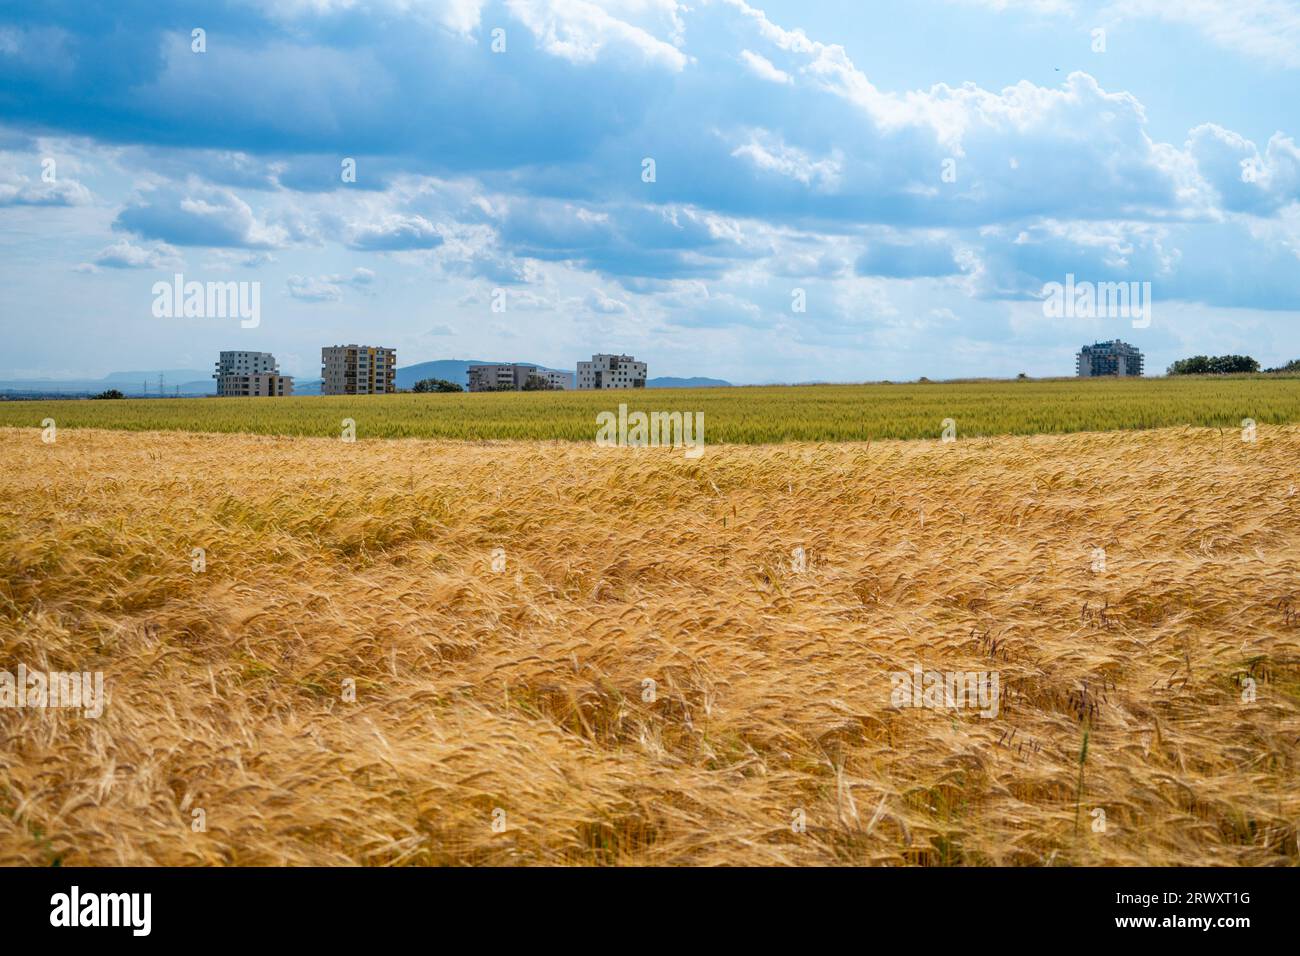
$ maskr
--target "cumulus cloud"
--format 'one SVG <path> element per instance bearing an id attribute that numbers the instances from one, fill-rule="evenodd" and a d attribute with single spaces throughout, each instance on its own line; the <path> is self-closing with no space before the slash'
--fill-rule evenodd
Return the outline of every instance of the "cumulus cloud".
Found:
<path id="1" fill-rule="evenodd" d="M 161 188 L 146 192 L 122 209 L 113 224 L 114 228 L 133 233 L 143 238 L 163 241 L 174 245 L 253 248 L 279 248 L 289 241 L 289 231 L 281 226 L 270 225 L 256 217 L 250 205 L 230 190 L 198 184 L 169 184 Z"/>
<path id="2" fill-rule="evenodd" d="M 787 73 L 779 69 L 769 60 L 761 55 L 746 49 L 740 53 L 741 60 L 756 76 L 769 81 L 777 83 L 789 84 L 793 82 L 793 78 Z"/>
<path id="3" fill-rule="evenodd" d="M 376 251 L 387 251 L 435 248 L 443 243 L 443 237 L 435 225 L 419 215 L 389 214 L 378 220 L 354 225 L 352 229 L 349 244 L 353 249 Z"/>
<path id="4" fill-rule="evenodd" d="M 624 0 L 599 4 L 573 0 L 514 0 L 492 9 L 511 30 L 510 72 L 469 42 L 486 40 L 481 4 L 465 4 L 455 19 L 469 31 L 414 28 L 429 16 L 423 4 L 304 2 L 274 8 L 285 33 L 266 28 L 255 41 L 223 52 L 222 71 L 213 75 L 178 37 L 141 22 L 144 39 L 104 38 L 106 59 L 131 58 L 146 75 L 130 90 L 112 87 L 118 77 L 84 75 L 82 86 L 114 93 L 90 118 L 82 107 L 60 109 L 62 89 L 35 75 L 50 122 L 74 124 L 83 132 L 167 137 L 203 147 L 218 129 L 225 148 L 191 149 L 157 166 L 175 180 L 185 165 L 210 183 L 233 189 L 339 192 L 339 158 L 361 156 L 356 191 L 381 192 L 409 171 L 478 176 L 489 190 L 573 200 L 674 204 L 801 225 L 830 220 L 900 225 L 983 224 L 1033 215 L 1156 218 L 1205 214 L 1201 187 L 1180 148 L 1151 140 L 1142 103 L 1129 93 L 1106 89 L 1086 73 L 1072 73 L 1056 88 L 1024 81 L 1000 90 L 938 84 L 925 90 L 884 90 L 841 47 L 778 24 L 740 0 L 688 8 L 665 0 Z M 420 209 L 387 209 L 388 220 L 357 224 L 350 245 L 375 251 L 434 248 L 443 219 Z M 651 190 L 641 180 L 639 162 L 652 146 L 661 174 Z M 161 57 L 140 58 L 134 46 L 155 42 Z M 956 163 L 956 181 L 939 178 L 948 160 Z M 74 58 L 76 70 L 91 71 L 99 62 Z M 296 242 L 290 224 L 267 217 Z M 336 42 L 345 24 L 356 43 Z M 664 85 L 663 70 L 681 78 Z"/>
<path id="5" fill-rule="evenodd" d="M 665 278 L 718 275 L 734 262 L 756 258 L 772 250 L 761 236 L 740 227 L 736 222 L 690 207 L 658 207 L 639 205 L 607 206 L 600 212 L 583 205 L 545 200 L 512 202 L 500 224 L 500 240 L 518 254 L 542 260 L 570 262 L 611 275 Z"/>
<path id="6" fill-rule="evenodd" d="M 118 269 L 163 269 L 177 266 L 182 262 L 175 248 L 164 243 L 156 243 L 151 246 L 138 246 L 127 240 L 122 240 L 103 249 L 94 258 L 94 265 Z"/>
<path id="7" fill-rule="evenodd" d="M 1291 128 L 1256 143 L 1232 127 L 1236 114 L 1160 141 L 1139 95 L 1081 71 L 989 89 L 973 82 L 900 87 L 893 72 L 738 0 L 683 5 L 669 0 L 279 0 L 268 5 L 243 0 L 223 10 L 241 40 L 193 57 L 184 32 L 128 5 L 120 30 L 104 34 L 61 5 L 35 7 L 21 27 L 0 12 L 0 78 L 7 85 L 5 148 L 28 150 L 50 128 L 89 143 L 121 179 L 113 228 L 130 237 L 103 250 L 86 268 L 146 268 L 174 248 L 207 247 L 215 263 L 269 265 L 269 249 L 356 258 L 410 281 L 379 283 L 376 276 L 293 264 L 287 294 L 304 301 L 329 302 L 433 281 L 452 303 L 470 287 L 509 287 L 513 310 L 553 311 L 590 324 L 692 327 L 717 332 L 779 329 L 788 318 L 791 278 L 823 307 L 798 320 L 798 333 L 810 348 L 830 342 L 898 346 L 922 318 L 950 314 L 1007 333 L 1002 308 L 1030 307 L 1043 284 L 1072 273 L 1095 280 L 1151 278 L 1163 296 L 1270 309 L 1294 309 L 1300 240 L 1300 155 Z M 1224 3 L 1190 0 L 1179 9 L 1135 0 L 1110 3 L 1108 18 L 1177 21 L 1275 67 L 1290 63 L 1288 10 L 1264 0 L 1243 0 L 1211 25 Z M 0 206 L 81 203 L 86 223 L 102 212 L 87 192 L 52 194 L 18 164 L 0 163 Z M 1073 17 L 1072 30 L 1099 6 L 1053 0 L 967 0 L 1008 16 Z M 509 54 L 498 58 L 487 48 L 496 25 L 507 31 Z M 357 183 L 340 181 L 342 158 L 357 159 Z M 59 54 L 39 70 L 27 44 Z M 647 155 L 657 162 L 653 183 L 640 175 Z"/>
<path id="8" fill-rule="evenodd" d="M 342 299 L 343 289 L 336 281 L 331 280 L 337 277 L 314 277 L 295 275 L 289 275 L 287 280 L 288 292 L 292 297 L 303 301 L 312 302 L 338 301 Z"/>
<path id="9" fill-rule="evenodd" d="M 1190 131 L 1187 148 L 1201 174 L 1216 190 L 1222 207 L 1231 211 L 1270 215 L 1293 202 L 1300 201 L 1300 150 L 1292 139 L 1279 133 L 1271 137 L 1262 154 L 1253 142 L 1238 134 L 1214 124 L 1203 124 Z"/>
<path id="10" fill-rule="evenodd" d="M 308 302 L 326 302 L 341 301 L 346 288 L 364 289 L 373 283 L 375 275 L 370 269 L 358 268 L 350 276 L 336 275 L 311 276 L 293 275 L 288 276 L 287 283 L 288 292 L 291 297 Z"/>
<path id="11" fill-rule="evenodd" d="M 832 190 L 838 185 L 843 159 L 837 154 L 827 158 L 815 160 L 802 150 L 785 144 L 768 131 L 756 131 L 751 134 L 749 142 L 735 148 L 731 155 L 748 159 L 759 170 L 774 173 L 823 190 Z"/>
<path id="12" fill-rule="evenodd" d="M 584 299 L 584 306 L 594 312 L 609 315 L 627 314 L 631 311 L 629 305 L 623 300 L 614 298 L 597 289 L 593 289 L 589 295 Z"/>
<path id="13" fill-rule="evenodd" d="M 69 207 L 89 204 L 93 198 L 89 189 L 76 180 L 58 176 L 56 164 L 49 167 L 54 177 L 52 181 L 47 176 L 41 166 L 42 162 L 50 163 L 54 160 L 29 155 L 22 158 L 23 164 L 43 171 L 34 176 L 28 176 L 17 171 L 19 164 L 18 157 L 14 154 L 0 152 L 0 207 L 13 206 L 56 206 Z"/>
<path id="14" fill-rule="evenodd" d="M 689 59 L 677 46 L 681 30 L 678 4 L 669 0 L 650 2 L 643 0 L 604 0 L 600 3 L 583 0 L 508 0 L 508 8 L 533 34 L 542 49 L 553 55 L 578 63 L 591 63 L 606 55 L 630 57 L 673 71 L 681 71 Z"/>

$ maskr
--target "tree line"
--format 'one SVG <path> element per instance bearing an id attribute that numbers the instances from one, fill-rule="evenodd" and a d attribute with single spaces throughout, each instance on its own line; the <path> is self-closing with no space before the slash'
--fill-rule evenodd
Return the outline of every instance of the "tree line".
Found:
<path id="1" fill-rule="evenodd" d="M 1168 367 L 1167 374 L 1172 375 L 1197 375 L 1254 373 L 1260 371 L 1260 363 L 1250 356 L 1236 355 L 1210 356 L 1199 355 L 1176 361 Z M 1288 372 L 1300 372 L 1300 359 L 1295 359 L 1280 367 L 1267 369 L 1267 373 Z"/>

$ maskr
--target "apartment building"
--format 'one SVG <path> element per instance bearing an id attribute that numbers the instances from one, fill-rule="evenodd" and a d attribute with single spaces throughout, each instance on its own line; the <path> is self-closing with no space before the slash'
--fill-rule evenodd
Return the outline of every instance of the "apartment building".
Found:
<path id="1" fill-rule="evenodd" d="M 1144 360 L 1141 352 L 1135 347 L 1117 339 L 1109 342 L 1100 342 L 1090 346 L 1084 346 L 1078 354 L 1076 360 L 1076 370 L 1078 377 L 1121 376 L 1142 376 Z"/>
<path id="2" fill-rule="evenodd" d="M 473 392 L 523 389 L 531 376 L 541 378 L 549 388 L 564 390 L 572 389 L 573 385 L 572 377 L 569 373 L 520 364 L 485 364 L 469 366 L 467 371 L 469 391 Z"/>
<path id="3" fill-rule="evenodd" d="M 292 395 L 293 377 L 280 374 L 276 360 L 270 352 L 238 351 L 220 351 L 213 377 L 216 381 L 217 396 L 262 397 L 280 397 Z"/>
<path id="4" fill-rule="evenodd" d="M 516 371 L 522 367 L 509 364 L 470 365 L 467 370 L 468 390 L 472 392 L 511 390 L 521 387 L 522 383 Z"/>
<path id="5" fill-rule="evenodd" d="M 574 386 L 574 375 L 571 373 L 547 369 L 535 368 L 530 373 L 542 379 L 550 389 L 559 390 L 572 390 Z"/>
<path id="6" fill-rule="evenodd" d="M 396 392 L 396 349 L 351 344 L 343 346 L 322 347 L 321 393 L 327 395 L 387 394 Z"/>
<path id="7" fill-rule="evenodd" d="M 637 362 L 631 355 L 595 354 L 590 362 L 580 361 L 577 365 L 577 381 L 576 388 L 580 390 L 597 389 L 619 389 L 644 388 L 646 384 L 647 370 L 646 362 Z"/>

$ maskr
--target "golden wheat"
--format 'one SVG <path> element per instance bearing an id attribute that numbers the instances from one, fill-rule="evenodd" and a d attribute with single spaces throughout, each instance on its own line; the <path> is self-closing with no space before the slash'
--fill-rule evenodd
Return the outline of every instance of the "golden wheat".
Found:
<path id="1" fill-rule="evenodd" d="M 1295 491 L 1300 429 L 1261 426 L 1253 444 L 1235 430 L 1186 429 L 941 442 L 711 447 L 698 462 L 673 452 L 537 442 L 366 441 L 65 430 L 48 446 L 34 429 L 0 429 L 0 669 L 103 670 L 110 700 L 98 721 L 62 710 L 0 710 L 0 864 L 1292 864 L 1300 812 L 1300 496 Z M 965 710 L 893 709 L 889 674 L 912 668 L 1000 672 L 1003 700 L 996 720 Z M 206 549 L 206 571 L 192 570 L 192 549 Z M 1105 571 L 1093 571 L 1094 548 L 1105 548 Z"/>
<path id="2" fill-rule="evenodd" d="M 0 402 L 0 426 L 35 427 L 49 417 L 61 427 L 252 433 L 285 436 L 338 437 L 344 419 L 353 421 L 357 438 L 419 438 L 465 440 L 594 440 L 598 415 L 627 404 L 630 411 L 691 412 L 704 415 L 707 440 L 718 445 L 940 438 L 949 418 L 960 437 L 1192 426 L 1238 428 L 1245 417 L 1262 424 L 1285 424 L 1300 421 L 1300 375 L 1079 379 L 684 389 L 657 389 L 358 396 L 302 396 L 265 401 L 242 398 Z"/>

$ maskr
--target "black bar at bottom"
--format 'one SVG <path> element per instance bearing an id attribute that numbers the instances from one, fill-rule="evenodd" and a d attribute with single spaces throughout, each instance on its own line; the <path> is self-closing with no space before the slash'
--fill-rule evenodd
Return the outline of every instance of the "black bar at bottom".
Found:
<path id="1" fill-rule="evenodd" d="M 534 946 L 569 927 L 585 940 L 671 940 L 675 932 L 690 932 L 690 941 L 728 943 L 774 930 L 836 934 L 851 926 L 855 935 L 908 927 L 955 941 L 963 927 L 972 932 L 1053 932 L 1056 938 L 1186 939 L 1191 935 L 1228 944 L 1261 931 L 1273 936 L 1291 928 L 1284 907 L 1296 897 L 1297 875 L 1295 868 L 1221 869 L 146 869 L 0 869 L 0 906 L 7 944 L 31 937 L 116 938 L 124 943 L 257 943 L 282 940 L 293 945 L 375 943 L 377 934 L 456 933 L 460 939 L 496 944 L 513 937 Z"/>

